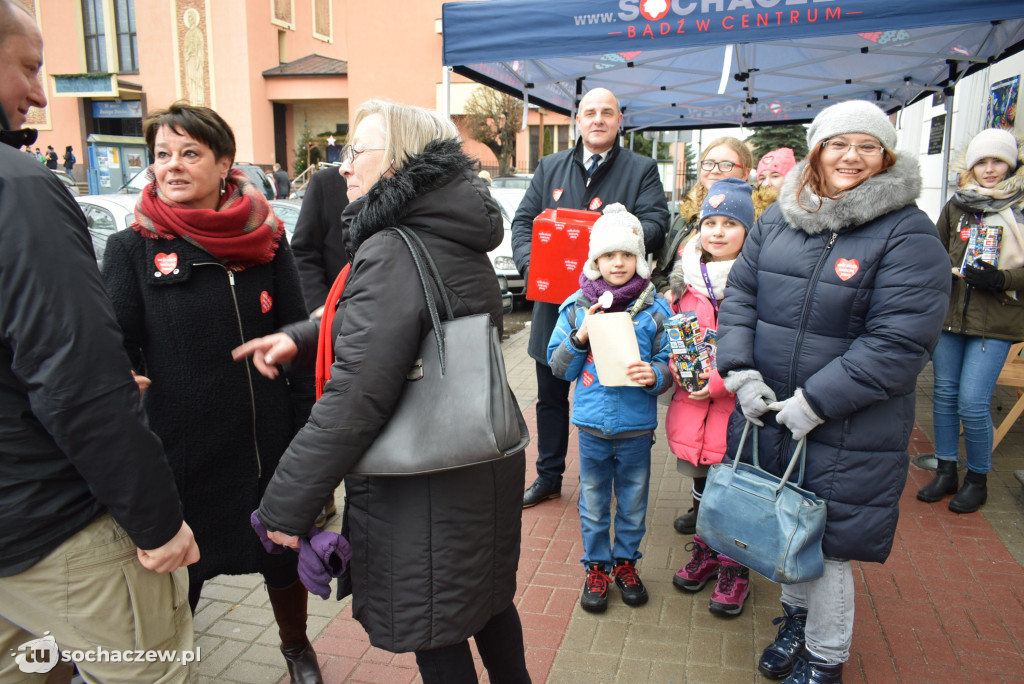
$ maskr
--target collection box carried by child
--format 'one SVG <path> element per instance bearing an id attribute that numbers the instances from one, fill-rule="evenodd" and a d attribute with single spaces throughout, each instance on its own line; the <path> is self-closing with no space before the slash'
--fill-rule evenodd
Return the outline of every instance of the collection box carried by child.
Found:
<path id="1" fill-rule="evenodd" d="M 702 330 L 695 311 L 687 311 L 675 315 L 664 323 L 665 331 L 668 336 L 672 354 L 670 365 L 682 387 L 689 392 L 696 392 L 704 388 L 708 382 L 706 374 L 715 368 L 715 361 L 717 341 L 716 331 L 712 329 Z"/>
<path id="2" fill-rule="evenodd" d="M 550 209 L 545 210 L 534 219 L 526 296 L 529 300 L 556 304 L 560 304 L 579 287 L 579 276 L 588 256 L 590 238 L 594 222 L 601 216 L 600 212 L 564 208 Z"/>
<path id="3" fill-rule="evenodd" d="M 998 260 L 1003 226 L 978 223 L 971 225 L 964 259 L 960 267 L 960 274 L 964 275 L 967 266 L 976 266 L 976 261 L 983 261 L 994 267 L 998 267 Z"/>

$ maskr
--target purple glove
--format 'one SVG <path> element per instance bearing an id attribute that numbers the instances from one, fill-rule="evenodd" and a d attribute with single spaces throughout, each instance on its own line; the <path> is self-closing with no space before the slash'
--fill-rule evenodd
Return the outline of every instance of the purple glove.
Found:
<path id="1" fill-rule="evenodd" d="M 310 592 L 326 600 L 331 595 L 330 582 L 332 578 L 342 577 L 352 556 L 351 547 L 347 540 L 336 532 L 323 532 L 314 527 L 308 538 L 301 538 L 298 565 L 298 575 L 303 584 Z"/>
<path id="2" fill-rule="evenodd" d="M 277 544 L 269 539 L 267 530 L 257 516 L 257 511 L 253 511 L 250 518 L 251 525 L 259 538 L 261 543 L 266 551 L 271 554 L 280 554 L 284 552 L 286 547 Z"/>

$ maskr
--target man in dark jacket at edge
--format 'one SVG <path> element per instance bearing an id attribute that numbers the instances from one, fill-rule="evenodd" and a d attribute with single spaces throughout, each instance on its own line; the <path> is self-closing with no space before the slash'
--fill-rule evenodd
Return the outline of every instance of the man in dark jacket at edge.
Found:
<path id="1" fill-rule="evenodd" d="M 341 270 L 348 262 L 345 233 L 340 214 L 348 204 L 347 185 L 339 167 L 331 166 L 313 173 L 307 186 L 293 236 L 290 245 L 294 254 L 308 311 L 319 317 L 330 289 Z"/>
<path id="2" fill-rule="evenodd" d="M 117 650 L 131 654 L 152 649 L 178 650 L 178 662 L 81 662 L 78 669 L 95 680 L 186 682 L 194 673 L 182 654 L 193 649 L 193 630 L 188 604 L 186 567 L 200 556 L 189 526 L 184 523 L 174 479 L 157 437 L 149 430 L 114 315 L 99 275 L 84 215 L 53 174 L 17 150 L 35 139 L 35 131 L 21 129 L 29 107 L 46 107 L 46 98 L 37 76 L 43 60 L 42 37 L 32 16 L 11 0 L 0 0 L 0 263 L 0 265 L 0 613 L 0 650 L 17 656 L 0 658 L 0 681 L 21 680 L 25 673 L 70 673 L 71 663 L 58 663 L 60 651 Z M 174 572 L 174 580 L 157 574 Z"/>
<path id="3" fill-rule="evenodd" d="M 290 192 L 290 179 L 288 173 L 279 163 L 275 163 L 272 169 L 272 173 L 276 189 L 276 199 L 288 199 Z"/>
<path id="4" fill-rule="evenodd" d="M 617 98 L 608 89 L 596 88 L 585 94 L 577 107 L 576 123 L 581 135 L 574 148 L 542 158 L 513 220 L 511 240 L 514 260 L 520 273 L 528 278 L 534 218 L 546 208 L 568 208 L 600 211 L 602 207 L 618 202 L 639 218 L 643 226 L 645 246 L 648 253 L 656 253 L 662 246 L 669 222 L 667 203 L 655 160 L 619 147 L 618 138 L 622 117 Z M 558 305 L 534 302 L 528 353 L 536 362 L 538 389 L 537 416 L 537 479 L 524 493 L 523 508 L 560 496 L 569 434 L 569 382 L 555 377 L 551 372 L 546 355 L 547 346 L 558 316 Z"/>

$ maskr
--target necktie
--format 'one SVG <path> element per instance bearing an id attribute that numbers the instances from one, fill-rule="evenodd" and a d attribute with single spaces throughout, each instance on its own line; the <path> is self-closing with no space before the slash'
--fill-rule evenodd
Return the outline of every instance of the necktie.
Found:
<path id="1" fill-rule="evenodd" d="M 599 154 L 596 154 L 591 157 L 590 164 L 587 171 L 588 178 L 592 176 L 598 167 L 601 157 Z"/>

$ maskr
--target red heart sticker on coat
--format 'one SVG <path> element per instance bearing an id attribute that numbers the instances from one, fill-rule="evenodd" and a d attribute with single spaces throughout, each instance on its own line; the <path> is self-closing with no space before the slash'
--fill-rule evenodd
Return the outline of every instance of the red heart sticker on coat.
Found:
<path id="1" fill-rule="evenodd" d="M 552 195 L 552 196 L 555 202 L 559 201 L 563 193 L 563 189 L 559 188 L 553 190 Z"/>
<path id="2" fill-rule="evenodd" d="M 846 259 L 837 259 L 835 266 L 835 270 L 839 278 L 844 281 L 848 280 L 858 272 L 859 268 L 859 262 L 855 259 L 848 260 Z"/>
<path id="3" fill-rule="evenodd" d="M 590 202 L 589 208 L 591 211 L 595 211 L 599 209 L 603 203 L 600 198 L 596 197 Z"/>
<path id="4" fill-rule="evenodd" d="M 593 364 L 594 362 L 593 352 L 589 351 L 586 357 L 586 363 L 589 364 Z"/>
<path id="5" fill-rule="evenodd" d="M 970 228 L 968 227 L 960 230 L 959 233 L 960 239 L 963 241 L 968 241 L 970 234 Z"/>
<path id="6" fill-rule="evenodd" d="M 594 381 L 594 376 L 589 373 L 588 371 L 584 371 L 581 376 L 581 381 L 584 387 L 589 387 Z"/>
<path id="7" fill-rule="evenodd" d="M 273 304 L 273 300 L 267 291 L 261 291 L 260 297 L 261 311 L 265 314 L 269 312 L 272 308 Z"/>
<path id="8" fill-rule="evenodd" d="M 717 194 L 707 198 L 707 202 L 714 208 L 718 208 L 721 203 L 725 200 L 726 196 L 725 194 Z"/>
<path id="9" fill-rule="evenodd" d="M 172 273 L 177 266 L 177 257 L 176 253 L 166 254 L 161 252 L 156 255 L 154 261 L 158 271 L 164 275 Z"/>

